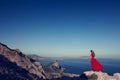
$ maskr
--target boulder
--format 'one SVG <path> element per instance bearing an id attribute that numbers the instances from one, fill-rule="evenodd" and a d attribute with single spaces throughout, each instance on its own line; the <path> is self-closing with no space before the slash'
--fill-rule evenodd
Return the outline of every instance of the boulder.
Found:
<path id="1" fill-rule="evenodd" d="M 89 80 L 120 80 L 120 73 L 116 73 L 112 75 L 114 76 L 111 76 L 104 72 L 98 71 L 99 72 L 95 71 L 87 71 L 83 73 L 88 77 Z"/>

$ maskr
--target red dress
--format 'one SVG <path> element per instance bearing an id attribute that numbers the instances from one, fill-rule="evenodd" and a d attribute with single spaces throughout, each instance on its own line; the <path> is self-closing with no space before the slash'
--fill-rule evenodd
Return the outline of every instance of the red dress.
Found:
<path id="1" fill-rule="evenodd" d="M 99 71 L 103 69 L 103 67 L 99 62 L 99 61 L 95 59 L 93 54 L 91 52 L 91 60 L 90 58 L 91 66 L 93 71 Z"/>

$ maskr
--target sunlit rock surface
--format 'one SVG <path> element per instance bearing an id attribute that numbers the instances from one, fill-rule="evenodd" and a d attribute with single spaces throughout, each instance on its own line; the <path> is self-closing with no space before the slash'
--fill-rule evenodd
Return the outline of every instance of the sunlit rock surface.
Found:
<path id="1" fill-rule="evenodd" d="M 120 80 L 120 73 L 114 73 L 113 76 L 111 76 L 104 72 L 99 72 L 95 71 L 97 72 L 91 71 L 87 71 L 83 73 L 87 76 L 87 77 L 92 78 L 92 79 L 89 80 L 95 79 L 93 78 L 96 78 L 95 80 Z M 97 76 L 97 78 L 95 77 Z M 93 77 L 91 77 L 91 76 L 92 76 Z"/>

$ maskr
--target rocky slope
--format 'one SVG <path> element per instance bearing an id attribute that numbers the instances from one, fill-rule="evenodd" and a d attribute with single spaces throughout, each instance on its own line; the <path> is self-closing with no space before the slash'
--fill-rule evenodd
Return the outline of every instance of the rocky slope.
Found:
<path id="1" fill-rule="evenodd" d="M 9 76 L 8 79 L 14 80 L 12 79 L 22 80 L 20 79 L 25 80 L 32 80 L 47 79 L 45 80 L 50 79 L 56 79 L 62 77 L 68 77 L 72 78 L 75 77 L 79 77 L 79 75 L 70 73 L 64 73 L 64 69 L 59 65 L 57 61 L 51 63 L 47 66 L 45 67 L 41 66 L 43 65 L 39 63 L 41 62 L 38 62 L 35 60 L 23 54 L 20 50 L 16 49 L 11 49 L 5 45 L 1 43 L 0 44 L 0 79 L 4 80 L 8 80 L 6 79 L 2 79 L 4 78 L 8 78 L 5 76 Z"/>
<path id="2" fill-rule="evenodd" d="M 18 50 L 11 49 L 9 48 L 5 45 L 0 43 L 0 56 L 2 56 L 10 62 L 16 64 L 16 66 L 17 66 L 27 71 L 28 73 L 33 74 L 39 77 L 40 78 L 41 78 L 45 79 L 46 77 L 45 78 L 45 73 L 42 67 L 42 65 L 38 62 L 37 62 L 34 60 L 28 57 Z M 5 67 L 7 68 L 11 66 L 11 65 L 7 66 Z M 3 58 L 1 62 L 4 61 Z M 2 62 L 1 65 L 2 67 Z"/>
<path id="3" fill-rule="evenodd" d="M 30 73 L 26 70 L 16 65 L 16 63 L 11 62 L 6 58 L 4 56 L 0 55 L 0 80 L 38 80 L 39 78 L 39 77 L 35 75 Z"/>
<path id="4" fill-rule="evenodd" d="M 78 74 L 66 73 L 64 72 L 64 68 L 63 68 L 59 65 L 57 61 L 55 61 L 51 63 L 44 67 L 45 72 L 47 73 L 46 77 L 50 79 L 55 79 L 63 77 L 66 78 L 64 77 L 69 78 L 67 77 L 71 78 L 80 77 L 80 75 Z"/>
<path id="5" fill-rule="evenodd" d="M 57 78 L 62 77 L 63 70 L 64 69 L 60 67 L 58 63 L 59 62 L 54 61 L 56 62 L 53 62 L 44 67 L 45 73 L 46 71 L 47 75 L 46 77 L 52 79 L 53 78 Z"/>
<path id="6" fill-rule="evenodd" d="M 101 72 L 87 71 L 83 73 L 88 77 L 88 80 L 120 80 L 120 73 L 114 73 L 113 76 L 108 75 L 107 73 Z"/>

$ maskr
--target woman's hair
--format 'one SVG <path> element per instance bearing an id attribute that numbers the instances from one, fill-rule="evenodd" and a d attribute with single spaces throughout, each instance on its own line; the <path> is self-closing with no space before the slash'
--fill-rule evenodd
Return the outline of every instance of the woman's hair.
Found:
<path id="1" fill-rule="evenodd" d="M 92 50 L 90 50 L 90 52 L 95 52 Z"/>
<path id="2" fill-rule="evenodd" d="M 90 50 L 92 58 L 93 57 L 95 57 L 95 54 L 93 50 Z"/>

